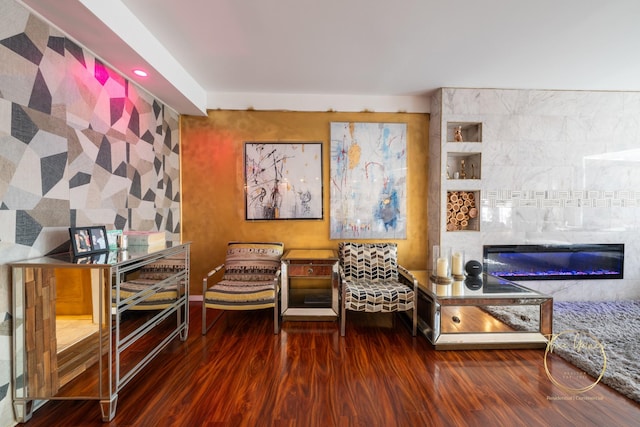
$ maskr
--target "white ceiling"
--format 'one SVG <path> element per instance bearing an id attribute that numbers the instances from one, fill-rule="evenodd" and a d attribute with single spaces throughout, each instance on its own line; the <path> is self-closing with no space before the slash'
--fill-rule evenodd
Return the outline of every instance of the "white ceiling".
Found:
<path id="1" fill-rule="evenodd" d="M 634 0 L 216 0 L 25 0 L 21 1 L 111 65 L 181 113 L 201 114 L 208 108 L 237 108 L 319 110 L 428 111 L 428 96 L 435 88 L 446 87 L 640 91 L 640 1 Z M 131 68 L 145 66 L 152 74 L 144 81 L 131 76 Z"/>

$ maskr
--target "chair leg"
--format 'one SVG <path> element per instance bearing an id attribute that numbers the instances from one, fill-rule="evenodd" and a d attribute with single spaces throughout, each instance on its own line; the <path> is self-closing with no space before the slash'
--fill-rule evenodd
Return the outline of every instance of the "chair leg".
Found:
<path id="1" fill-rule="evenodd" d="M 202 335 L 205 335 L 207 331 L 206 324 L 206 305 L 204 299 L 204 294 L 203 292 L 202 311 L 202 317 L 201 315 L 202 321 Z"/>
<path id="2" fill-rule="evenodd" d="M 343 301 L 341 304 L 340 323 L 340 330 L 341 336 L 345 336 L 346 329 L 345 325 L 346 319 L 346 309 Z"/>
<path id="3" fill-rule="evenodd" d="M 202 329 L 202 335 L 206 335 L 206 334 L 215 324 L 226 311 L 225 310 L 221 310 L 219 314 L 218 314 L 210 325 L 206 325 L 206 306 L 203 300 L 203 308 Z"/>
<path id="4" fill-rule="evenodd" d="M 280 317 L 279 308 L 278 295 L 276 295 L 274 301 L 274 334 L 278 334 L 280 330 Z"/>
<path id="5" fill-rule="evenodd" d="M 417 334 L 417 305 L 414 304 L 413 313 L 413 328 L 412 335 L 415 337 Z"/>

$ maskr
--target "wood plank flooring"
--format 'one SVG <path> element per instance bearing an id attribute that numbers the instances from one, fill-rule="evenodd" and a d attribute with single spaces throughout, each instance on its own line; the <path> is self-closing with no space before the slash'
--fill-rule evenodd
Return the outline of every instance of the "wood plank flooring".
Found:
<path id="1" fill-rule="evenodd" d="M 111 423 L 102 423 L 98 401 L 51 401 L 36 411 L 26 426 L 258 426 L 593 426 L 633 426 L 640 420 L 640 405 L 601 384 L 581 395 L 568 394 L 550 381 L 544 369 L 544 350 L 434 351 L 423 336 L 413 337 L 402 321 L 390 322 L 388 318 L 348 313 L 346 337 L 340 337 L 338 324 L 334 322 L 284 322 L 280 335 L 273 335 L 272 311 L 229 312 L 203 337 L 200 332 L 200 303 L 192 303 L 190 332 L 187 342 L 174 341 L 119 394 L 116 418 Z M 560 359 L 554 358 L 547 361 L 554 377 L 581 376 L 579 371 Z"/>

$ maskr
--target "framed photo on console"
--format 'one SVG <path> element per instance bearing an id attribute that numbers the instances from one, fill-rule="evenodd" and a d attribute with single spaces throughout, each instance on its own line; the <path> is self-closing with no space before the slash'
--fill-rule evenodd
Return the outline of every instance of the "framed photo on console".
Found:
<path id="1" fill-rule="evenodd" d="M 69 228 L 72 249 L 75 257 L 88 255 L 98 253 L 107 252 L 109 248 L 107 241 L 106 226 L 92 226 L 90 227 L 73 227 Z"/>

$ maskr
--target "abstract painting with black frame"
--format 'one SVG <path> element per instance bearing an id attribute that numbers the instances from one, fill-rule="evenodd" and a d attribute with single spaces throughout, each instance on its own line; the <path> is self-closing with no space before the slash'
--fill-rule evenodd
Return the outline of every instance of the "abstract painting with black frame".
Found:
<path id="1" fill-rule="evenodd" d="M 98 253 L 107 252 L 109 249 L 107 241 L 106 228 L 105 226 L 90 226 L 88 227 L 75 227 L 69 228 L 70 237 L 73 253 L 75 257 L 88 255 Z"/>
<path id="2" fill-rule="evenodd" d="M 246 199 L 245 210 L 246 220 L 319 220 L 323 218 L 323 191 L 322 142 L 246 142 L 244 158 L 245 178 L 245 191 Z"/>

